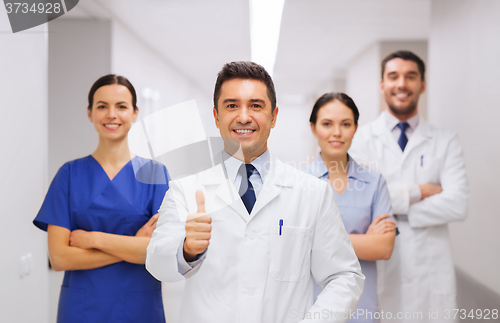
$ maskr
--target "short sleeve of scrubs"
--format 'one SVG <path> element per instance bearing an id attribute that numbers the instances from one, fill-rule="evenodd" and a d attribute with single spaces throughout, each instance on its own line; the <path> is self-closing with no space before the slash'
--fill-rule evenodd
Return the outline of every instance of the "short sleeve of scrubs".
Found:
<path id="1" fill-rule="evenodd" d="M 67 162 L 59 169 L 52 182 L 47 193 L 43 203 L 34 221 L 35 225 L 42 230 L 47 231 L 48 224 L 64 227 L 70 230 L 72 229 L 70 224 L 69 209 L 69 165 Z"/>

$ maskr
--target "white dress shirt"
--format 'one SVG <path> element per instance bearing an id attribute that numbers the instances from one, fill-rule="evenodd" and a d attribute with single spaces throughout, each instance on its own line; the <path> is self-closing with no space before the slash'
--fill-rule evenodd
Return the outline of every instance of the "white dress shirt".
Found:
<path id="1" fill-rule="evenodd" d="M 383 114 L 385 115 L 385 119 L 387 126 L 390 131 L 396 142 L 398 142 L 399 138 L 401 134 L 401 129 L 397 125 L 401 122 L 405 122 L 398 119 L 386 110 Z M 421 200 L 421 191 L 417 183 L 409 185 L 409 192 L 410 204 L 413 204 Z M 405 133 L 409 141 L 419 122 L 419 115 L 417 114 L 405 121 L 410 125 L 406 128 Z"/>

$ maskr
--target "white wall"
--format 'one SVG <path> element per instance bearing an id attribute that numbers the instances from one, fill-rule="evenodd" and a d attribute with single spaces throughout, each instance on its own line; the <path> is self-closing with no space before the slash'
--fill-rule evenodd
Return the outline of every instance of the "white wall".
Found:
<path id="1" fill-rule="evenodd" d="M 307 104 L 286 104 L 281 105 L 278 101 L 279 110 L 276 125 L 271 131 L 268 143 L 270 151 L 282 161 L 291 165 L 297 168 L 304 166 L 311 162 L 319 151 L 317 143 L 310 130 L 309 119 L 314 102 Z"/>
<path id="2" fill-rule="evenodd" d="M 500 40 L 500 2 L 496 0 L 477 0 L 473 1 L 455 0 L 441 0 L 432 2 L 431 35 L 429 41 L 429 100 L 428 119 L 435 125 L 458 132 L 464 150 L 470 186 L 470 194 L 468 217 L 464 222 L 451 224 L 451 233 L 455 262 L 458 267 L 485 285 L 500 294 L 500 278 L 498 271 L 500 260 L 498 253 L 500 238 L 498 231 L 500 227 L 500 203 L 498 186 L 500 157 L 498 139 L 500 135 Z"/>
<path id="3" fill-rule="evenodd" d="M 3 226 L 0 241 L 2 256 L 0 267 L 0 322 L 48 322 L 48 267 L 45 234 L 33 225 L 32 221 L 37 213 L 47 186 L 47 68 L 48 50 L 47 29 L 46 25 L 36 27 L 27 31 L 14 34 L 10 32 L 9 21 L 5 10 L 0 10 L 0 72 L 0 96 L 2 100 L 1 110 L 3 123 L 0 128 L 1 150 L 0 168 L 2 172 L 2 179 L 0 183 L 0 211 L 3 221 Z M 20 273 L 21 266 L 20 258 L 31 253 L 30 274 L 21 278 Z"/>
<path id="4" fill-rule="evenodd" d="M 184 75 L 178 69 L 143 42 L 119 22 L 113 22 L 112 51 L 112 72 L 125 76 L 133 83 L 138 93 L 139 120 L 160 109 L 168 107 L 184 101 L 195 99 L 206 131 L 207 135 L 218 135 L 219 133 L 214 125 L 212 111 L 212 93 L 207 93 L 199 89 L 197 85 Z M 159 99 L 156 103 L 146 99 L 143 94 L 146 87 L 159 93 Z M 216 76 L 214 74 L 214 85 Z M 197 54 L 192 57 L 197 58 Z"/>
<path id="5" fill-rule="evenodd" d="M 354 61 L 352 61 L 346 71 L 346 92 L 354 101 L 360 112 L 359 124 L 362 125 L 374 120 L 380 112 L 380 63 L 380 43 L 375 43 L 358 56 Z"/>

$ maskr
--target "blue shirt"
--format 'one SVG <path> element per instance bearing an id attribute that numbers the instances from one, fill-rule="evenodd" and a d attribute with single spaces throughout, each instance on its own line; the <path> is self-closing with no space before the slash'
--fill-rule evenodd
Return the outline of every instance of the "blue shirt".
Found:
<path id="1" fill-rule="evenodd" d="M 98 162 L 91 155 L 83 158 L 68 162 L 61 167 L 52 182 L 42 206 L 33 223 L 42 230 L 46 230 L 49 224 L 66 228 L 71 231 L 78 229 L 133 236 L 153 215 L 157 213 L 168 187 L 167 181 L 168 177 L 166 169 L 163 165 L 147 159 L 136 157 L 129 161 L 111 181 Z M 135 264 L 122 261 L 117 263 L 95 269 L 66 271 L 60 292 L 57 323 L 90 322 L 94 323 L 121 322 L 150 322 L 165 323 L 161 291 L 161 283 L 148 273 L 144 265 Z"/>
<path id="2" fill-rule="evenodd" d="M 346 230 L 348 234 L 364 234 L 376 216 L 387 213 L 391 215 L 390 219 L 395 221 L 392 214 L 391 201 L 385 180 L 382 175 L 357 164 L 353 159 L 348 156 L 348 186 L 340 196 L 334 189 L 335 199 Z M 378 309 L 376 282 L 377 280 L 376 262 L 360 260 L 362 271 L 366 278 L 364 290 L 362 295 L 356 308 L 375 313 Z M 328 170 L 319 153 L 314 161 L 302 169 L 303 171 L 328 182 Z M 350 319 L 349 322 L 376 322 L 379 320 L 365 320 L 366 316 L 359 316 L 357 320 Z M 321 287 L 315 285 L 315 295 L 319 294 Z"/>

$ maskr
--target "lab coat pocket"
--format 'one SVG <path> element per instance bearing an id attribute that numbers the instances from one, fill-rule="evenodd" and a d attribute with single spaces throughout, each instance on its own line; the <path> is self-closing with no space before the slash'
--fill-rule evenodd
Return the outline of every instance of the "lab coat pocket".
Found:
<path id="1" fill-rule="evenodd" d="M 270 273 L 273 278 L 278 281 L 298 282 L 309 272 L 310 264 L 311 237 L 309 228 L 282 226 L 280 235 L 280 230 L 279 226 L 274 226 L 271 235 L 270 244 L 271 249 L 270 254 Z"/>
<path id="2" fill-rule="evenodd" d="M 57 322 L 68 322 L 75 323 L 84 322 L 84 311 L 86 296 L 86 290 L 79 288 L 71 288 L 63 286 L 62 285 L 59 300 L 58 311 L 58 315 Z"/>
<path id="3" fill-rule="evenodd" d="M 440 178 L 442 159 L 433 157 L 429 157 L 422 155 L 418 160 L 416 166 L 416 184 L 424 184 L 429 183 L 440 184 Z"/>

